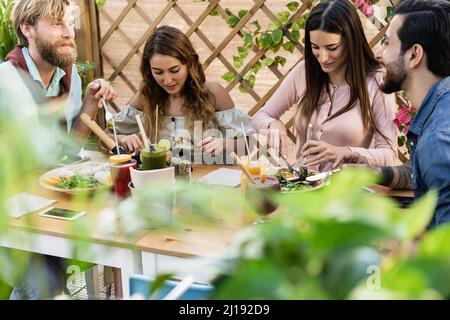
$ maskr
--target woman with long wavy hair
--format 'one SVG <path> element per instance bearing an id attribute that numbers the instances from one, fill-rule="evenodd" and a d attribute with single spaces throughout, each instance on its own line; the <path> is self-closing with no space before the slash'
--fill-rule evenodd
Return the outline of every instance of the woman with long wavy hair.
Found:
<path id="1" fill-rule="evenodd" d="M 138 93 L 122 111 L 115 115 L 115 124 L 119 134 L 118 139 L 120 144 L 129 152 L 138 151 L 143 147 L 142 137 L 138 134 L 139 130 L 135 115 L 142 117 L 146 132 L 151 141 L 155 140 L 156 131 L 159 138 L 168 137 L 174 142 L 178 153 L 173 156 L 185 157 L 182 152 L 191 151 L 194 145 L 208 155 L 217 156 L 224 150 L 235 146 L 236 139 L 243 136 L 241 126 L 242 121 L 247 134 L 253 133 L 250 117 L 235 108 L 232 99 L 223 87 L 219 83 L 207 81 L 198 56 L 186 35 L 176 28 L 169 26 L 161 26 L 156 29 L 146 42 L 140 69 L 143 79 Z"/>
<path id="2" fill-rule="evenodd" d="M 297 150 L 296 155 L 297 162 L 323 171 L 337 165 L 340 160 L 352 154 L 364 157 L 370 165 L 379 166 L 399 164 L 396 151 L 397 131 L 393 121 L 396 111 L 395 96 L 385 95 L 379 90 L 378 85 L 382 78 L 379 62 L 375 58 L 366 39 L 360 19 L 354 6 L 347 0 L 328 0 L 320 3 L 312 9 L 305 26 L 305 40 L 304 59 L 291 71 L 278 89 L 267 103 L 253 118 L 253 124 L 256 129 L 266 129 L 270 146 L 280 147 L 282 152 L 287 152 L 288 139 L 285 126 L 279 119 L 293 105 L 297 106 L 294 124 L 296 133 Z"/>

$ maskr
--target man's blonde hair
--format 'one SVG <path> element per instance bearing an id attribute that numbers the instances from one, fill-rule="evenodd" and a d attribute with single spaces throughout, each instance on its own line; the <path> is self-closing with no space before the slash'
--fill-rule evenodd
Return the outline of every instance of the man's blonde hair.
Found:
<path id="1" fill-rule="evenodd" d="M 20 28 L 21 24 L 26 24 L 33 26 L 41 19 L 51 18 L 59 20 L 63 18 L 65 11 L 71 4 L 70 0 L 17 0 L 14 6 L 12 14 L 12 18 L 15 31 L 19 40 L 19 44 L 28 47 L 28 40 L 22 32 Z"/>

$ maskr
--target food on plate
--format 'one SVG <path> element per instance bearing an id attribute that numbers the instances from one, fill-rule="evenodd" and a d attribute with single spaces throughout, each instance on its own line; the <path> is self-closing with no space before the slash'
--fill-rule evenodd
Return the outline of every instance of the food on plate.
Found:
<path id="1" fill-rule="evenodd" d="M 60 172 L 59 173 L 59 177 L 62 178 L 69 178 L 75 175 L 76 174 L 73 170 L 66 168 L 62 168 Z"/>
<path id="2" fill-rule="evenodd" d="M 274 174 L 278 179 L 280 183 L 282 192 L 308 191 L 315 189 L 317 187 L 323 183 L 323 180 L 308 182 L 310 181 L 306 181 L 306 177 L 314 175 L 314 172 L 310 171 L 306 167 L 302 167 L 298 169 L 292 168 L 293 169 L 284 168 L 278 169 L 276 173 Z"/>
<path id="3" fill-rule="evenodd" d="M 66 189 L 78 189 L 93 188 L 97 187 L 101 185 L 94 177 L 90 176 L 84 176 L 80 174 L 75 174 L 75 175 L 68 178 L 61 178 L 59 182 L 55 186 L 61 188 Z"/>
<path id="4" fill-rule="evenodd" d="M 50 185 L 54 186 L 58 184 L 60 182 L 61 178 L 57 176 L 49 176 L 51 177 L 46 177 L 43 179 L 45 183 L 49 184 Z"/>
<path id="5" fill-rule="evenodd" d="M 90 161 L 92 162 L 73 165 L 56 169 L 49 173 L 43 176 L 42 181 L 44 184 L 61 189 L 68 190 L 93 189 L 105 185 L 111 185 L 112 183 L 109 167 L 107 163 Z"/>

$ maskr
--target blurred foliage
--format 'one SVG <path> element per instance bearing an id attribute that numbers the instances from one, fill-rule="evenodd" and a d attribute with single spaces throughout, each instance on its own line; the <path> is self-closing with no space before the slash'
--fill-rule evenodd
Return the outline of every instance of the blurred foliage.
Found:
<path id="1" fill-rule="evenodd" d="M 214 299 L 301 299 L 450 298 L 450 287 L 447 272 L 450 266 L 450 251 L 448 245 L 450 238 L 450 226 L 446 225 L 426 233 L 418 243 L 416 238 L 423 233 L 433 213 L 437 196 L 437 192 L 430 192 L 407 210 L 399 208 L 395 202 L 387 197 L 367 193 L 363 187 L 375 183 L 376 177 L 369 171 L 348 169 L 331 177 L 330 185 L 312 192 L 266 195 L 279 205 L 279 212 L 266 224 L 250 225 L 258 216 L 252 204 L 247 202 L 236 189 L 215 187 L 194 183 L 178 183 L 169 187 L 153 186 L 119 203 L 114 202 L 110 192 L 101 192 L 94 195 L 81 195 L 72 197 L 74 207 L 89 207 L 89 212 L 98 212 L 106 206 L 117 210 L 87 216 L 70 224 L 72 231 L 79 239 L 71 249 L 73 258 L 92 257 L 100 252 L 92 250 L 92 233 L 112 239 L 125 237 L 136 240 L 144 228 L 157 228 L 168 223 L 173 230 L 184 230 L 188 224 L 208 223 L 218 227 L 241 226 L 246 229 L 236 240 L 236 245 L 216 262 L 219 270 L 214 282 L 216 287 Z M 33 105 L 32 101 L 24 100 L 25 94 L 19 95 L 9 92 L 12 87 L 21 92 L 25 92 L 10 74 L 5 76 L 8 81 L 3 81 L 0 76 L 0 178 L 0 236 L 8 236 L 9 220 L 6 198 L 27 189 L 31 183 L 36 184 L 38 176 L 57 163 L 56 146 L 74 145 L 62 131 L 54 131 L 57 117 L 41 112 L 46 107 Z M 21 255 L 14 258 L 15 272 L 19 278 L 30 256 Z M 28 107 L 38 109 L 38 119 L 24 116 L 20 111 Z M 177 214 L 169 221 L 165 220 L 175 197 Z M 0 285 L 0 298 L 8 297 L 4 285 Z M 15 239 L 23 243 L 31 243 L 32 239 Z M 32 222 L 35 214 L 24 217 Z M 6 271 L 0 267 L 0 276 Z M 4 263 L 0 253 L 0 266 Z"/>
<path id="2" fill-rule="evenodd" d="M 89 61 L 83 62 L 77 61 L 75 65 L 82 81 L 82 89 L 83 95 L 85 94 L 87 85 L 94 80 L 95 77 L 94 72 L 96 67 L 95 63 L 90 63 Z"/>
<path id="3" fill-rule="evenodd" d="M 447 277 L 444 271 L 450 262 L 450 253 L 442 243 L 450 236 L 448 227 L 428 233 L 419 246 L 418 254 L 411 258 L 407 252 L 416 237 L 424 231 L 434 211 L 437 193 L 432 191 L 404 213 L 390 198 L 368 194 L 362 188 L 376 181 L 369 172 L 358 170 L 346 170 L 332 177 L 331 185 L 313 192 L 279 195 L 275 197 L 280 205 L 280 213 L 268 223 L 254 229 L 239 243 L 236 255 L 228 257 L 222 264 L 222 271 L 215 281 L 216 291 L 214 299 L 345 299 L 406 297 L 411 298 L 427 298 L 424 292 L 433 293 L 433 297 L 448 298 Z M 395 249 L 386 250 L 388 243 L 395 243 Z M 418 283 L 417 274 L 421 275 L 425 280 Z M 437 266 L 434 271 L 430 268 Z"/>
<path id="4" fill-rule="evenodd" d="M 6 199 L 29 188 L 31 183 L 37 181 L 39 172 L 56 165 L 60 149 L 68 150 L 77 147 L 74 143 L 65 140 L 66 135 L 59 129 L 56 113 L 49 113 L 47 109 L 35 104 L 18 74 L 10 74 L 5 70 L 0 76 L 0 164 L 0 180 L 0 235 L 5 236 L 8 230 L 9 219 Z M 18 277 L 21 271 L 27 266 L 29 256 L 25 255 L 8 257 L 15 260 L 14 271 Z M 0 277 L 5 270 L 3 261 L 5 257 L 0 251 Z M 18 239 L 23 244 L 30 243 L 31 239 Z M 5 297 L 5 293 L 0 291 L 0 297 Z"/>
<path id="5" fill-rule="evenodd" d="M 14 4 L 14 0 L 0 0 L 0 62 L 4 61 L 7 54 L 13 49 L 17 42 L 17 38 L 14 31 L 13 25 L 11 19 L 11 11 Z"/>

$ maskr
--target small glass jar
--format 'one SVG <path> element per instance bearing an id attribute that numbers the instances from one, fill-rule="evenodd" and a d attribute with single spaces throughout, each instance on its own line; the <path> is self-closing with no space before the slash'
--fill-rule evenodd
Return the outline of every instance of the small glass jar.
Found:
<path id="1" fill-rule="evenodd" d="M 166 168 L 167 166 L 167 161 L 166 150 L 164 149 L 159 149 L 155 146 L 154 148 L 146 149 L 141 150 L 141 152 L 142 166 L 143 170 L 150 170 Z"/>
<path id="2" fill-rule="evenodd" d="M 115 155 L 110 157 L 109 159 L 111 176 L 113 183 L 114 192 L 118 197 L 123 198 L 129 195 L 130 191 L 128 184 L 131 180 L 130 172 L 130 168 L 137 168 L 137 161 L 131 158 L 131 156 L 122 154 L 123 155 Z"/>

